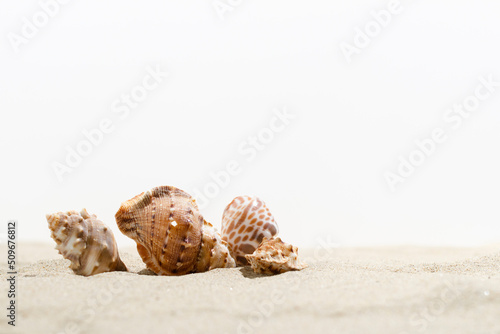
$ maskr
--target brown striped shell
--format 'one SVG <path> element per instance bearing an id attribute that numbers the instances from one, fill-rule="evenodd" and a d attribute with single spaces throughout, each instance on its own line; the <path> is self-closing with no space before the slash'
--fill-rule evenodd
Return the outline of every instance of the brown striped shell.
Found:
<path id="1" fill-rule="evenodd" d="M 229 253 L 227 247 L 211 224 L 205 222 L 193 198 L 182 190 L 169 186 L 160 186 L 141 194 L 123 203 L 115 216 L 118 227 L 122 233 L 136 241 L 139 254 L 147 267 L 159 275 L 181 275 L 196 272 L 201 272 L 217 268 L 235 267 L 235 264 Z"/>
<path id="2" fill-rule="evenodd" d="M 238 265 L 249 265 L 245 255 L 252 254 L 262 241 L 264 237 L 269 239 L 277 235 L 279 231 L 278 226 L 273 216 L 263 201 L 257 197 L 243 196 L 237 196 L 225 209 L 222 219 L 222 239 L 228 243 L 232 255 Z"/>
<path id="3" fill-rule="evenodd" d="M 245 256 L 254 271 L 260 274 L 277 274 L 293 270 L 301 270 L 307 267 L 307 264 L 299 260 L 298 255 L 298 248 L 290 244 L 286 244 L 279 238 L 269 239 L 265 238 L 253 254 Z"/>
<path id="4" fill-rule="evenodd" d="M 51 236 L 56 242 L 56 248 L 63 257 L 71 261 L 70 268 L 78 275 L 88 276 L 111 271 L 127 271 L 127 269 L 119 257 L 117 245 L 112 232 L 103 222 L 97 219 L 96 215 L 91 215 L 84 209 L 79 213 L 76 211 L 60 212 L 46 215 L 47 220 L 51 231 Z"/>

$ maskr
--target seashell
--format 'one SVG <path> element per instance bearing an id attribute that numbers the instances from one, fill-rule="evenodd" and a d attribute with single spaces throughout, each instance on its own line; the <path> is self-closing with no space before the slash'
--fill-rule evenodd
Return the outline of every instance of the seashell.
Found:
<path id="1" fill-rule="evenodd" d="M 290 244 L 284 243 L 280 238 L 270 239 L 264 238 L 263 242 L 258 247 L 253 254 L 244 256 L 249 262 L 254 272 L 261 274 L 277 274 L 293 270 L 301 270 L 307 267 L 307 264 L 298 259 L 298 248 Z"/>
<path id="2" fill-rule="evenodd" d="M 262 241 L 264 237 L 270 239 L 278 235 L 279 230 L 278 226 L 273 216 L 263 201 L 257 197 L 243 196 L 237 196 L 225 209 L 222 219 L 222 239 L 228 243 L 231 254 L 238 265 L 249 265 L 245 255 L 253 253 Z"/>
<path id="3" fill-rule="evenodd" d="M 117 245 L 112 232 L 103 222 L 97 219 L 96 215 L 91 215 L 84 209 L 79 213 L 76 211 L 60 212 L 46 215 L 47 220 L 51 231 L 51 236 L 56 242 L 56 248 L 63 257 L 71 261 L 70 268 L 78 275 L 88 276 L 111 271 L 127 271 L 126 267 L 119 257 Z"/>
<path id="4" fill-rule="evenodd" d="M 141 194 L 123 203 L 115 216 L 118 227 L 122 233 L 136 241 L 139 254 L 147 267 L 159 275 L 181 275 L 196 272 L 202 272 L 216 268 L 227 268 L 234 267 L 235 263 L 229 252 L 227 245 L 210 223 L 205 222 L 193 198 L 182 190 L 169 186 L 160 186 Z"/>
<path id="5" fill-rule="evenodd" d="M 234 260 L 231 256 L 226 242 L 222 240 L 218 231 L 208 222 L 205 221 L 202 229 L 202 244 L 196 266 L 195 272 L 202 272 L 218 268 L 231 268 L 236 266 Z"/>

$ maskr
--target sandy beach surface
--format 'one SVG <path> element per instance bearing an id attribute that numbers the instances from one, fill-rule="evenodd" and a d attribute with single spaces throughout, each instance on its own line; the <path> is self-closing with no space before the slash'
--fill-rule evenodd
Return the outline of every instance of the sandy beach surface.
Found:
<path id="1" fill-rule="evenodd" d="M 178 277 L 159 277 L 146 270 L 135 249 L 124 249 L 119 253 L 131 272 L 116 272 L 87 277 L 76 276 L 68 267 L 69 261 L 63 259 L 53 248 L 52 244 L 21 244 L 18 248 L 19 270 L 17 288 L 17 313 L 16 328 L 7 325 L 7 302 L 6 259 L 0 260 L 2 320 L 0 324 L 0 333 L 251 333 L 464 333 L 487 334 L 500 333 L 500 245 L 470 248 L 381 247 L 375 248 L 343 248 L 300 250 L 300 254 L 309 265 L 306 270 L 267 277 L 256 275 L 249 268 L 221 269 Z"/>

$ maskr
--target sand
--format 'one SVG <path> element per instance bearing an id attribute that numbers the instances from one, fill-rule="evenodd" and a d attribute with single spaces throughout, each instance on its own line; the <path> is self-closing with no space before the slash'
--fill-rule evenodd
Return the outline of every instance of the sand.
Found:
<path id="1" fill-rule="evenodd" d="M 20 244 L 19 249 L 18 305 L 17 324 L 15 329 L 7 325 L 6 315 L 1 316 L 0 333 L 245 333 L 464 333 L 487 334 L 500 333 L 500 245 L 477 248 L 432 248 L 412 247 L 348 248 L 301 250 L 300 254 L 310 264 L 308 269 L 269 277 L 256 275 L 249 268 L 221 269 L 179 277 L 160 277 L 152 275 L 145 267 L 134 249 L 121 250 L 122 258 L 131 272 L 106 273 L 87 278 L 75 275 L 68 267 L 69 262 L 58 255 L 51 244 Z M 1 260 L 1 308 L 5 310 L 7 285 L 5 263 Z"/>

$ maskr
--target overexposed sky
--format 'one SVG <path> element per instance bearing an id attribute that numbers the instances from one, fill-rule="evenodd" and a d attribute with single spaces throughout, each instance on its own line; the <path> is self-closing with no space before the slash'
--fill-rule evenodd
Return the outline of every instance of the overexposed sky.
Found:
<path id="1" fill-rule="evenodd" d="M 500 109 L 500 4 L 496 1 L 294 1 L 106 1 L 0 1 L 0 153 L 0 221 L 19 220 L 19 239 L 51 242 L 44 214 L 85 207 L 113 228 L 120 247 L 134 243 L 119 232 L 113 217 L 121 202 L 157 185 L 174 185 L 198 197 L 205 218 L 219 228 L 223 209 L 236 195 L 259 195 L 273 211 L 284 240 L 306 248 L 326 243 L 331 245 L 416 244 L 468 245 L 500 241 L 499 179 Z"/>

